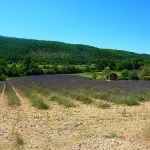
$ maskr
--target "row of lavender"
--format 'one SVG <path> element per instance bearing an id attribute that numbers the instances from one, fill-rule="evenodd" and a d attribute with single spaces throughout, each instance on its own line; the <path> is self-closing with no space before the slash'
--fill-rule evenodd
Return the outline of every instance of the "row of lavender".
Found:
<path id="1" fill-rule="evenodd" d="M 84 103 L 89 103 L 96 102 L 93 100 L 98 99 L 102 99 L 110 101 L 119 104 L 135 105 L 139 104 L 140 101 L 144 101 L 149 100 L 150 96 L 150 82 L 148 81 L 112 81 L 110 82 L 106 81 L 90 80 L 86 78 L 77 76 L 61 75 L 48 75 L 46 76 L 34 76 L 17 78 L 13 78 L 12 77 L 11 82 L 15 88 L 20 89 L 20 92 L 24 93 L 24 96 L 28 97 L 33 99 L 36 100 L 38 96 L 37 95 L 39 94 L 45 97 L 46 100 L 54 100 L 61 104 L 65 105 L 69 107 L 74 105 L 72 101 L 71 103 L 71 99 L 74 99 L 80 101 Z M 29 97 L 29 95 L 33 96 Z"/>
<path id="2" fill-rule="evenodd" d="M 4 81 L 0 81 L 0 94 L 1 94 L 4 88 L 5 82 Z"/>
<path id="3" fill-rule="evenodd" d="M 0 81 L 0 96 L 4 90 L 5 97 L 6 95 L 7 103 L 7 104 L 13 106 L 13 105 L 17 105 L 17 106 L 21 105 L 20 101 L 15 92 L 10 82 L 8 81 L 4 82 L 6 81 Z"/>

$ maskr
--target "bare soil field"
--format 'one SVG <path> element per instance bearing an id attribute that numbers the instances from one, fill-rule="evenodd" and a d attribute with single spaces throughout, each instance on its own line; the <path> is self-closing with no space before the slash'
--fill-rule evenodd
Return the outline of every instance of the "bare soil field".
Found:
<path id="1" fill-rule="evenodd" d="M 0 97 L 0 150 L 20 150 L 18 149 L 27 150 L 114 150 L 150 150 L 150 102 L 144 102 L 139 105 L 135 106 L 131 106 L 111 104 L 111 107 L 106 109 L 97 108 L 94 104 L 85 104 L 72 100 L 76 105 L 76 107 L 67 108 L 56 103 L 52 101 L 46 102 L 49 103 L 50 108 L 46 110 L 40 110 L 32 106 L 28 99 L 24 98 L 16 91 L 15 91 L 21 102 L 21 106 L 12 107 L 7 104 L 6 96 L 3 91 Z"/>

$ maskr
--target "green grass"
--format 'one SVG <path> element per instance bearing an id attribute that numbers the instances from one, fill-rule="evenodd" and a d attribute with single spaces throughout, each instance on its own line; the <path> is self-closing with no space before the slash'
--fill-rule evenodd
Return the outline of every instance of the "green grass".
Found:
<path id="1" fill-rule="evenodd" d="M 42 101 L 39 101 L 37 104 L 37 108 L 40 109 L 48 109 L 49 107 L 47 104 Z"/>
<path id="2" fill-rule="evenodd" d="M 100 102 L 98 105 L 98 108 L 106 109 L 110 107 L 111 107 L 111 105 L 107 103 Z"/>
<path id="3" fill-rule="evenodd" d="M 138 105 L 139 105 L 139 101 L 137 99 L 133 97 L 121 97 L 123 98 L 118 98 L 117 103 L 120 104 L 125 104 L 129 106 Z"/>

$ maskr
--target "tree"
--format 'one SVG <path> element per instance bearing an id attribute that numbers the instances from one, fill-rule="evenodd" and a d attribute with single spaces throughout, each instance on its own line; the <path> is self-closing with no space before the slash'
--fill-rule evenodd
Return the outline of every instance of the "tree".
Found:
<path id="1" fill-rule="evenodd" d="M 3 59 L 0 59 L 0 66 L 2 66 L 6 67 L 7 66 L 7 62 Z"/>
<path id="2" fill-rule="evenodd" d="M 39 65 L 32 60 L 31 61 L 31 57 L 27 56 L 26 55 L 22 63 L 22 64 L 24 75 L 30 76 L 31 75 L 42 75 L 43 74 L 43 70 L 39 67 L 37 66 Z"/>
<path id="3" fill-rule="evenodd" d="M 103 78 L 107 78 L 108 80 L 109 75 L 111 72 L 109 65 L 108 67 L 104 67 L 106 68 L 102 71 Z"/>
<path id="4" fill-rule="evenodd" d="M 5 81 L 6 79 L 6 75 L 3 73 L 2 68 L 1 66 L 0 68 L 0 81 Z"/>
<path id="5" fill-rule="evenodd" d="M 18 77 L 19 75 L 17 67 L 15 63 L 14 63 L 8 68 L 7 75 L 10 77 Z"/>
<path id="6" fill-rule="evenodd" d="M 90 70 L 90 68 L 88 64 L 87 63 L 85 70 L 87 72 L 91 71 Z"/>
<path id="7" fill-rule="evenodd" d="M 25 70 L 28 71 L 30 67 L 31 61 L 32 63 L 31 57 L 27 56 L 25 56 L 23 61 L 22 64 L 24 68 L 25 66 Z"/>
<path id="8" fill-rule="evenodd" d="M 53 70 L 55 74 L 58 73 L 59 69 L 57 64 L 54 64 L 52 67 Z"/>
<path id="9" fill-rule="evenodd" d="M 93 73 L 92 78 L 94 80 L 96 80 L 97 76 L 96 73 Z"/>
<path id="10" fill-rule="evenodd" d="M 96 65 L 96 67 L 98 70 L 102 70 L 106 68 L 104 67 L 107 67 L 109 64 L 109 60 L 107 58 L 103 58 L 99 60 L 98 61 Z"/>

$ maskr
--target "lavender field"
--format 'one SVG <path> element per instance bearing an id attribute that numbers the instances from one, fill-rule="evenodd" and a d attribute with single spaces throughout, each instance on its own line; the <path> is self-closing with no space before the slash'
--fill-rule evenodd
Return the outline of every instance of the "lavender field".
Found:
<path id="1" fill-rule="evenodd" d="M 72 75 L 48 75 L 46 76 L 31 76 L 27 77 L 13 78 L 8 81 L 4 82 L 0 82 L 0 91 L 1 93 L 3 88 L 5 84 L 5 88 L 4 93 L 6 94 L 9 105 L 21 105 L 19 100 L 14 91 L 15 90 L 20 93 L 23 97 L 28 98 L 32 105 L 40 109 L 49 109 L 49 101 L 54 101 L 59 104 L 68 107 L 74 107 L 75 105 L 74 101 L 78 101 L 87 104 L 92 104 L 98 106 L 100 101 L 98 100 L 103 100 L 117 104 L 136 105 L 140 105 L 140 102 L 147 101 L 150 99 L 150 81 L 109 81 L 91 80 L 87 78 Z"/>
<path id="2" fill-rule="evenodd" d="M 16 149 L 21 149 L 25 150 L 29 149 L 34 150 L 38 149 L 43 150 L 47 149 L 52 150 L 89 149 L 93 150 L 98 149 L 126 149 L 130 150 L 137 149 L 149 149 L 150 145 L 150 121 L 150 81 L 109 81 L 91 80 L 88 78 L 71 75 L 46 75 L 44 76 L 31 76 L 15 78 L 11 78 L 5 82 L 0 82 L 0 107 L 1 105 L 0 114 L 0 149 L 9 150 Z"/>

